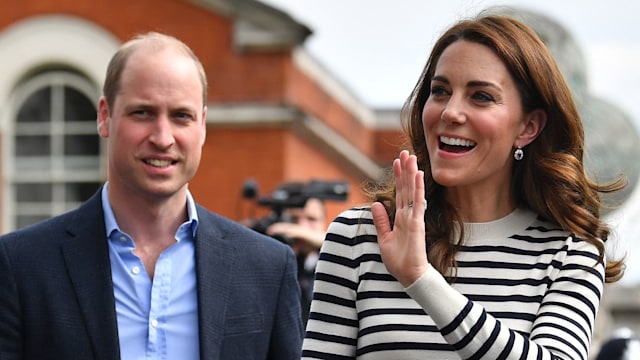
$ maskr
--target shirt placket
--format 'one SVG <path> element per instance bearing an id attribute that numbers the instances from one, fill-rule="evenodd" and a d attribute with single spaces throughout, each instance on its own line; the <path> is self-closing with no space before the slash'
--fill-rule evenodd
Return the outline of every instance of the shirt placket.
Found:
<path id="1" fill-rule="evenodd" d="M 151 301 L 148 321 L 148 336 L 147 359 L 151 360 L 166 359 L 167 352 L 166 333 L 167 312 L 169 304 L 169 297 L 171 290 L 171 261 L 162 253 L 156 264 L 151 292 Z"/>

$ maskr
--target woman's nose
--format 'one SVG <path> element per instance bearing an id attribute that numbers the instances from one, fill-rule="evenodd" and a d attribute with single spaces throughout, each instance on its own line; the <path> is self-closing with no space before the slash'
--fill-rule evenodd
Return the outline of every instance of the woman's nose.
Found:
<path id="1" fill-rule="evenodd" d="M 451 97 L 442 111 L 441 116 L 441 120 L 447 123 L 455 123 L 460 124 L 466 122 L 466 113 L 463 105 L 461 100 Z"/>

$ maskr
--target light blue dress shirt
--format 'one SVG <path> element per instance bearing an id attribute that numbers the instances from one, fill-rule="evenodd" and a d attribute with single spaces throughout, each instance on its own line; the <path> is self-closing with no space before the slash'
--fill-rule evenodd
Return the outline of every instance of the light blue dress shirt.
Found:
<path id="1" fill-rule="evenodd" d="M 188 191 L 187 200 L 188 220 L 180 226 L 175 235 L 176 242 L 162 252 L 156 263 L 153 282 L 149 277 L 140 258 L 134 254 L 135 244 L 131 237 L 120 230 L 107 197 L 108 183 L 105 183 L 101 193 L 107 233 L 116 307 L 120 349 L 122 360 L 171 360 L 178 359 L 182 360 L 199 359 L 199 342 L 194 240 L 198 223 L 195 202 Z"/>

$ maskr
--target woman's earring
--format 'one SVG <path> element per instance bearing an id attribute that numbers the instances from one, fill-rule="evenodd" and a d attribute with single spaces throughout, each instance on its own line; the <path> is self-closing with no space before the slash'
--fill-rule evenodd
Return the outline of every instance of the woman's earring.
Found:
<path id="1" fill-rule="evenodd" d="M 514 156 L 515 160 L 519 161 L 523 159 L 524 155 L 522 148 L 518 147 L 514 152 Z"/>

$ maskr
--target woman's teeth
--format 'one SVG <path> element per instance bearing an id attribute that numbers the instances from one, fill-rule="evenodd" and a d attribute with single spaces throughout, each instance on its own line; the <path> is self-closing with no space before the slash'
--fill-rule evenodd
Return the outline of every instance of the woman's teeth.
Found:
<path id="1" fill-rule="evenodd" d="M 440 139 L 441 143 L 448 145 L 455 146 L 472 147 L 476 145 L 476 143 L 470 140 L 462 139 L 458 138 L 454 138 L 443 136 L 441 136 Z"/>

